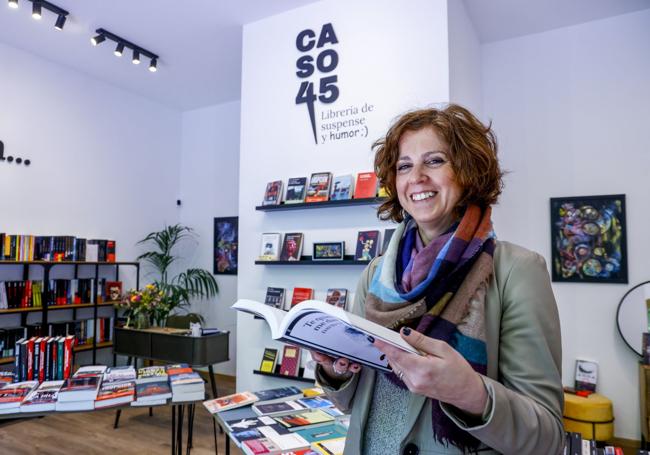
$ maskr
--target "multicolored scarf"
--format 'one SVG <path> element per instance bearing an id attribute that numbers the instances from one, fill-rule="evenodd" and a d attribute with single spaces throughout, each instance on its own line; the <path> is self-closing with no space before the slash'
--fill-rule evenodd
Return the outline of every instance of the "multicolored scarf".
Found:
<path id="1" fill-rule="evenodd" d="M 491 221 L 491 208 L 482 211 L 478 206 L 469 206 L 457 225 L 425 246 L 420 243 L 416 222 L 408 217 L 397 228 L 384 255 L 379 260 L 370 285 L 365 307 L 367 319 L 396 330 L 405 324 L 428 336 L 445 341 L 460 353 L 478 373 L 487 374 L 484 307 L 487 284 L 493 269 L 493 255 L 496 243 Z M 432 412 L 433 434 L 438 442 L 453 445 L 463 450 L 478 448 L 479 441 L 453 423 L 441 409 L 436 400 L 432 400 Z M 404 383 L 391 373 L 388 378 L 398 386 L 405 388 Z"/>

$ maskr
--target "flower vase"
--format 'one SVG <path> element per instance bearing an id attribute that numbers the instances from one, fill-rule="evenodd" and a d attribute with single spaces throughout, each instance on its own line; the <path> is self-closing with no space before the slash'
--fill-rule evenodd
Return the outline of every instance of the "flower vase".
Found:
<path id="1" fill-rule="evenodd" d="M 140 314 L 135 315 L 133 321 L 133 325 L 135 329 L 146 329 L 150 327 L 150 321 L 148 315 L 143 313 L 138 313 Z"/>

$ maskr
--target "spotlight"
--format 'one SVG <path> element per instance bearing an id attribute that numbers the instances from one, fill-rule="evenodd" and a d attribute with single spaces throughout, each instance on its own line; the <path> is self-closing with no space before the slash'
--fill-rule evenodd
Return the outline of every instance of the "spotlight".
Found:
<path id="1" fill-rule="evenodd" d="M 12 8 L 13 9 L 17 9 L 18 7 L 18 0 L 8 0 L 8 7 Z"/>
<path id="2" fill-rule="evenodd" d="M 61 31 L 63 28 L 66 21 L 67 17 L 63 15 L 59 15 L 55 24 L 55 29 Z"/>
<path id="3" fill-rule="evenodd" d="M 133 53 L 132 63 L 137 65 L 138 64 L 140 63 L 140 53 L 138 50 L 134 50 Z"/>
<path id="4" fill-rule="evenodd" d="M 34 0 L 33 4 L 32 13 L 32 17 L 36 20 L 40 20 L 42 16 L 42 10 L 40 2 Z"/>
<path id="5" fill-rule="evenodd" d="M 96 46 L 104 41 L 106 38 L 104 35 L 100 34 L 92 38 L 91 39 L 91 44 L 94 46 Z"/>
<path id="6" fill-rule="evenodd" d="M 114 55 L 118 56 L 116 57 L 121 57 L 123 53 L 124 48 L 124 44 L 120 42 L 121 43 L 118 43 L 114 52 Z"/>
<path id="7" fill-rule="evenodd" d="M 149 71 L 152 72 L 156 72 L 157 70 L 157 58 L 153 58 L 150 63 L 149 67 Z"/>

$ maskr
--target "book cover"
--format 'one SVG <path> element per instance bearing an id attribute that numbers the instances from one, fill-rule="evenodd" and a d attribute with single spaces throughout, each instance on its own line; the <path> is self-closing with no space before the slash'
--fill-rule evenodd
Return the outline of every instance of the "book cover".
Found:
<path id="1" fill-rule="evenodd" d="M 282 451 L 278 446 L 266 438 L 262 438 L 258 439 L 247 440 L 242 442 L 242 447 L 246 453 L 249 453 L 253 455 L 272 454 L 278 454 Z"/>
<path id="2" fill-rule="evenodd" d="M 290 400 L 287 401 L 263 404 L 255 404 L 251 407 L 255 413 L 261 416 L 270 416 L 294 413 L 300 411 L 307 409 L 307 408 L 296 401 Z"/>
<path id="3" fill-rule="evenodd" d="M 575 390 L 586 390 L 595 392 L 597 383 L 598 367 L 597 363 L 592 361 L 576 359 L 575 382 Z"/>
<path id="4" fill-rule="evenodd" d="M 358 174 L 355 187 L 354 197 L 355 199 L 374 198 L 377 192 L 377 175 L 373 172 L 363 172 Z"/>
<path id="5" fill-rule="evenodd" d="M 302 411 L 296 413 L 273 417 L 275 420 L 286 428 L 292 430 L 310 427 L 319 426 L 326 424 L 333 423 L 335 419 L 333 417 L 319 409 L 314 410 Z"/>
<path id="6" fill-rule="evenodd" d="M 285 199 L 285 204 L 301 203 L 304 202 L 306 191 L 307 177 L 300 177 L 298 178 L 289 178 L 287 186 L 286 194 Z"/>
<path id="7" fill-rule="evenodd" d="M 302 389 L 303 396 L 307 398 L 311 397 L 315 397 L 319 396 L 324 395 L 324 390 L 320 387 L 312 387 L 308 388 Z"/>
<path id="8" fill-rule="evenodd" d="M 46 381 L 28 394 L 20 406 L 22 412 L 39 412 L 55 410 L 56 403 L 59 391 L 63 384 L 64 380 L 58 380 L 56 381 Z"/>
<path id="9" fill-rule="evenodd" d="M 314 428 L 309 428 L 298 430 L 296 433 L 310 443 L 320 442 L 340 438 L 345 438 L 347 433 L 346 429 L 334 423 Z"/>
<path id="10" fill-rule="evenodd" d="M 135 381 L 137 375 L 136 371 L 134 367 L 129 365 L 122 366 L 110 367 L 104 374 L 103 379 L 103 383 L 120 382 Z"/>
<path id="11" fill-rule="evenodd" d="M 347 297 L 347 289 L 341 288 L 331 288 L 327 290 L 326 302 L 339 308 L 346 309 Z"/>
<path id="12" fill-rule="evenodd" d="M 242 431 L 255 428 L 262 426 L 273 425 L 277 423 L 271 417 L 265 416 L 258 416 L 256 417 L 251 417 L 236 419 L 224 420 L 225 425 L 230 431 L 235 432 Z"/>
<path id="13" fill-rule="evenodd" d="M 270 373 L 274 373 L 277 361 L 278 350 L 270 348 L 265 348 L 259 370 L 263 372 Z"/>
<path id="14" fill-rule="evenodd" d="M 264 260 L 273 261 L 278 260 L 280 256 L 281 233 L 263 233 L 261 239 L 261 247 L 260 251 L 259 260 Z"/>
<path id="15" fill-rule="evenodd" d="M 20 403 L 38 386 L 38 381 L 24 381 L 4 386 L 0 391 L 0 409 L 4 409 L 16 407 L 19 407 Z"/>
<path id="16" fill-rule="evenodd" d="M 353 192 L 353 175 L 336 176 L 332 183 L 332 188 L 330 198 L 330 200 L 347 200 L 352 198 Z"/>
<path id="17" fill-rule="evenodd" d="M 285 305 L 285 289 L 283 288 L 271 287 L 267 287 L 265 298 L 265 302 L 264 303 L 278 309 L 283 309 Z"/>
<path id="18" fill-rule="evenodd" d="M 300 359 L 300 348 L 292 345 L 286 345 L 283 350 L 283 355 L 281 363 L 280 372 L 281 375 L 294 376 L 298 376 L 299 371 Z"/>
<path id="19" fill-rule="evenodd" d="M 330 193 L 331 177 L 331 173 L 327 172 L 322 172 L 320 173 L 315 173 L 311 175 L 305 199 L 305 202 L 309 203 L 314 202 L 320 202 L 327 201 Z"/>
<path id="20" fill-rule="evenodd" d="M 385 229 L 384 232 L 382 246 L 381 253 L 382 255 L 386 253 L 388 246 L 393 235 L 395 231 L 394 227 L 389 229 Z"/>
<path id="21" fill-rule="evenodd" d="M 134 381 L 128 381 L 126 382 L 118 382 L 102 383 L 99 391 L 97 395 L 95 406 L 98 407 L 105 407 L 128 403 L 129 403 L 135 399 L 136 389 Z"/>
<path id="22" fill-rule="evenodd" d="M 272 426 L 265 426 L 258 429 L 264 436 L 266 438 L 278 446 L 283 454 L 288 453 L 286 452 L 307 448 L 311 445 L 306 440 L 296 433 L 288 431 L 280 425 L 276 425 Z"/>
<path id="23" fill-rule="evenodd" d="M 296 400 L 301 405 L 306 408 L 313 409 L 333 407 L 335 405 L 329 399 L 322 397 L 313 397 L 309 398 L 304 398 Z"/>
<path id="24" fill-rule="evenodd" d="M 146 401 L 164 399 L 170 398 L 172 395 L 171 389 L 169 383 L 165 380 L 158 380 L 160 381 L 150 382 L 140 384 L 136 383 L 135 389 L 137 401 Z"/>
<path id="25" fill-rule="evenodd" d="M 254 392 L 254 394 L 258 397 L 259 401 L 257 403 L 258 405 L 271 403 L 294 399 L 295 398 L 300 398 L 303 396 L 302 391 L 298 388 L 294 386 L 288 386 L 279 388 L 267 389 Z"/>
<path id="26" fill-rule="evenodd" d="M 313 298 L 313 289 L 309 288 L 299 287 L 295 287 L 293 290 L 292 299 L 290 305 L 290 309 L 299 303 L 304 301 L 309 300 Z"/>
<path id="27" fill-rule="evenodd" d="M 296 261 L 300 260 L 302 251 L 303 241 L 303 233 L 286 233 L 284 239 L 280 260 L 287 261 Z"/>
<path id="28" fill-rule="evenodd" d="M 139 368 L 137 374 L 137 383 L 140 384 L 150 382 L 157 382 L 163 380 L 167 381 L 168 377 L 165 366 L 150 366 L 148 367 Z"/>
<path id="29" fill-rule="evenodd" d="M 256 315 L 265 319 L 270 328 L 273 339 L 319 351 L 335 357 L 345 357 L 357 363 L 384 371 L 391 371 L 385 355 L 374 346 L 373 339 L 379 339 L 405 351 L 420 355 L 418 351 L 403 340 L 399 333 L 356 315 L 322 301 L 310 300 L 299 303 L 286 312 L 271 307 L 260 302 L 240 298 L 231 308 Z"/>
<path id="30" fill-rule="evenodd" d="M 365 261 L 369 261 L 376 257 L 378 248 L 379 238 L 379 230 L 372 230 L 370 231 L 361 231 L 358 233 L 356 245 L 355 260 Z"/>
<path id="31" fill-rule="evenodd" d="M 345 440 L 345 436 L 341 438 L 333 439 L 313 443 L 311 447 L 315 450 L 322 454 L 327 455 L 344 455 Z"/>
<path id="32" fill-rule="evenodd" d="M 272 181 L 267 184 L 262 205 L 279 205 L 281 201 L 282 189 L 283 182 L 279 180 L 280 181 Z"/>
<path id="33" fill-rule="evenodd" d="M 105 294 L 107 297 L 108 301 L 114 301 L 112 302 L 120 301 L 122 297 L 122 281 L 106 281 L 105 286 Z"/>
<path id="34" fill-rule="evenodd" d="M 248 405 L 258 401 L 258 399 L 256 395 L 250 392 L 242 392 L 225 396 L 210 400 L 204 402 L 204 406 L 208 409 L 209 412 L 214 413 Z"/>

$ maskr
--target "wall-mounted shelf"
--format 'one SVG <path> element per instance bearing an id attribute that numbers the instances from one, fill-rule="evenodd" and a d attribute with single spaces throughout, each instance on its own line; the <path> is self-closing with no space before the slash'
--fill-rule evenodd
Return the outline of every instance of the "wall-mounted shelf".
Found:
<path id="1" fill-rule="evenodd" d="M 328 201 L 312 203 L 305 203 L 285 204 L 260 206 L 256 206 L 255 210 L 262 211 L 280 211 L 297 210 L 314 209 L 327 208 L 352 206 L 371 205 L 377 205 L 383 203 L 387 199 L 382 197 L 374 197 L 376 198 L 353 199 Z"/>
<path id="2" fill-rule="evenodd" d="M 112 341 L 109 341 L 105 342 L 97 343 L 95 347 L 94 347 L 92 343 L 75 346 L 73 347 L 73 351 L 76 352 L 89 351 L 87 350 L 100 349 L 109 348 L 113 346 L 113 342 Z"/>
<path id="3" fill-rule="evenodd" d="M 263 372 L 259 370 L 253 370 L 254 374 L 273 377 L 292 380 L 302 382 L 313 384 L 315 381 L 315 379 L 306 378 L 298 376 L 294 376 L 282 375 L 278 373 L 273 373 Z M 302 368 L 300 370 L 302 373 Z"/>
<path id="4" fill-rule="evenodd" d="M 300 261 L 292 261 L 282 260 L 272 261 L 256 260 L 254 264 L 263 265 L 290 265 L 294 266 L 315 265 L 321 266 L 322 265 L 334 266 L 339 265 L 367 265 L 370 261 L 355 260 L 353 255 L 345 255 L 344 260 L 313 260 L 311 256 L 301 256 Z"/>
<path id="5" fill-rule="evenodd" d="M 3 357 L 1 358 L 0 359 L 0 365 L 7 364 L 13 364 L 15 361 L 15 357 Z"/>
<path id="6" fill-rule="evenodd" d="M 57 305 L 52 305 L 48 306 L 48 311 L 59 310 L 73 309 L 84 308 L 91 308 L 95 305 L 92 303 L 83 303 L 81 304 Z M 4 309 L 0 310 L 0 315 L 3 314 L 21 313 L 42 311 L 44 309 L 41 307 L 29 307 L 25 308 L 18 308 Z M 106 302 L 98 303 L 97 306 L 112 306 L 120 302 L 116 301 Z"/>

